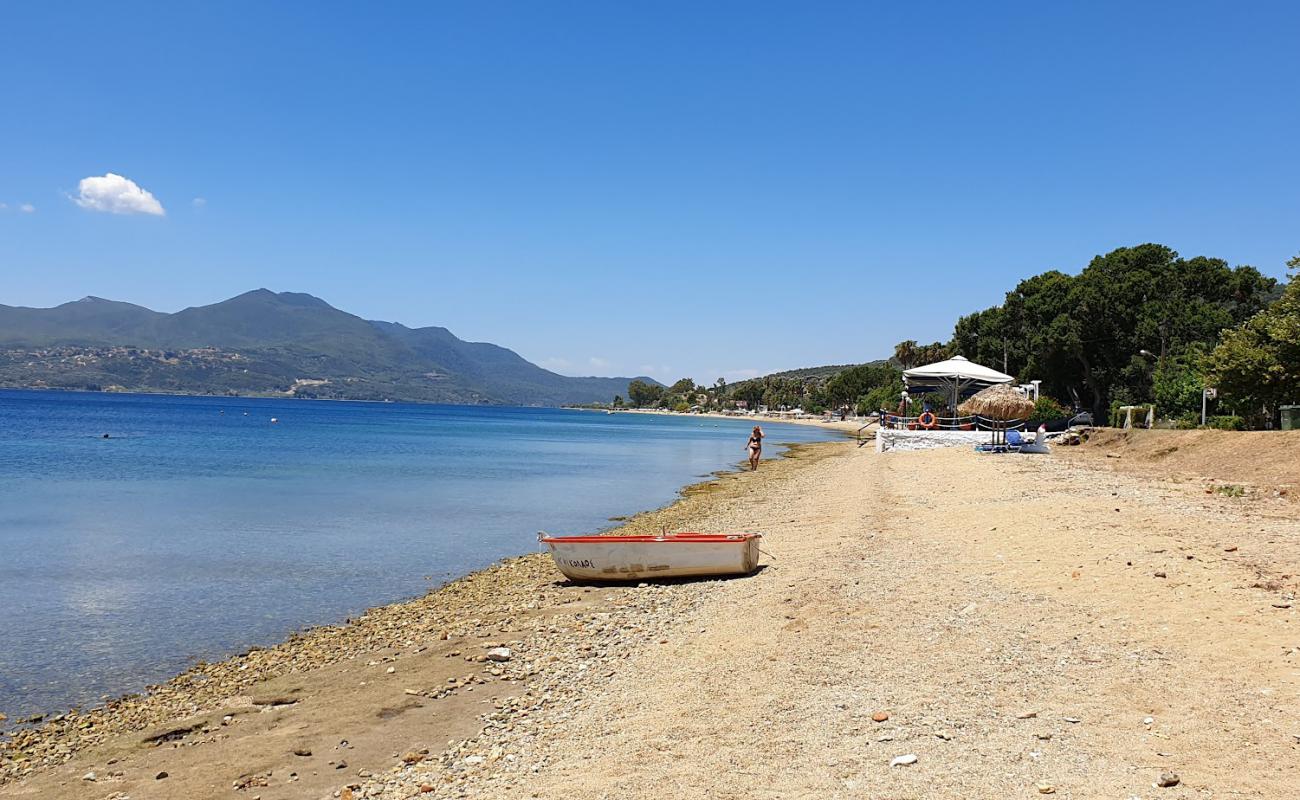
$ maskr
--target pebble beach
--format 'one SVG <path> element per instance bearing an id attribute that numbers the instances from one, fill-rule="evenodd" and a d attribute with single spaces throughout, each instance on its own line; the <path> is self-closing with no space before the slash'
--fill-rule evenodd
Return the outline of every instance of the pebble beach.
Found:
<path id="1" fill-rule="evenodd" d="M 567 583 L 543 554 L 514 558 L 431 592 L 218 664 L 202 664 L 147 694 L 21 729 L 0 746 L 0 797 L 450 798 L 455 797 L 972 797 L 976 796 L 1283 797 L 1300 781 L 1300 625 L 1295 600 L 1300 531 L 1295 500 L 1261 485 L 1230 494 L 1206 489 L 1205 476 L 1125 474 L 1086 448 L 1052 457 L 982 457 L 963 449 L 882 455 L 848 441 L 801 446 L 755 473 L 730 473 L 686 490 L 678 503 L 630 520 L 621 532 L 754 530 L 764 534 L 764 568 L 741 579 L 588 586 Z"/>

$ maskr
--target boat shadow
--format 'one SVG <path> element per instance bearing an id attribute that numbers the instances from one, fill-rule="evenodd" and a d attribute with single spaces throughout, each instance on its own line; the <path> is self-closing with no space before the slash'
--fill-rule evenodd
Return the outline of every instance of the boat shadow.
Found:
<path id="1" fill-rule="evenodd" d="M 640 588 L 643 584 L 647 586 L 670 586 L 714 582 L 744 581 L 759 576 L 770 565 L 760 564 L 752 571 L 745 574 L 713 576 L 696 576 L 661 578 L 648 577 L 626 580 L 585 580 L 581 581 L 565 578 L 552 582 L 552 586 L 559 588 L 573 588 L 577 587 L 594 588 Z"/>

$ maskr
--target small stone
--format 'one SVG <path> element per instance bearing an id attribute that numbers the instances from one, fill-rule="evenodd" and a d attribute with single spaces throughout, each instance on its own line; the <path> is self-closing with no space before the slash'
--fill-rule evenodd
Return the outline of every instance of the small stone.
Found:
<path id="1" fill-rule="evenodd" d="M 872 720 L 876 722 L 882 722 L 886 721 L 890 718 L 890 714 L 885 711 L 879 711 L 872 714 Z"/>
<path id="2" fill-rule="evenodd" d="M 303 757 L 308 757 L 312 755 L 312 751 L 308 748 L 304 747 L 300 747 L 293 750 L 293 755 Z"/>
<path id="3" fill-rule="evenodd" d="M 1044 732 L 1036 734 L 1036 738 L 1041 741 L 1047 741 L 1052 738 L 1052 734 L 1048 732 Z"/>
<path id="4" fill-rule="evenodd" d="M 1154 717 L 1148 716 L 1143 719 L 1143 725 L 1151 725 L 1155 722 Z"/>
<path id="5" fill-rule="evenodd" d="M 414 751 L 409 751 L 400 758 L 405 764 L 414 764 L 418 763 L 424 759 L 423 755 Z"/>
<path id="6" fill-rule="evenodd" d="M 464 758 L 464 763 L 471 765 L 479 765 L 485 762 L 485 757 L 478 755 L 471 755 Z"/>
<path id="7" fill-rule="evenodd" d="M 1018 714 L 1017 717 L 1019 719 L 1031 719 L 1037 717 L 1037 711 L 1029 711 Z"/>
<path id="8" fill-rule="evenodd" d="M 1081 722 L 1081 718 L 1071 717 L 1063 717 L 1064 721 L 1071 724 L 1077 724 Z"/>
<path id="9" fill-rule="evenodd" d="M 1154 577 L 1159 578 L 1167 578 L 1167 575 L 1165 571 L 1154 571 Z"/>
<path id="10" fill-rule="evenodd" d="M 506 662 L 511 660 L 513 656 L 512 650 L 507 647 L 496 647 L 487 651 L 485 655 L 488 660 L 499 662 Z"/>
<path id="11" fill-rule="evenodd" d="M 1238 547 L 1235 545 L 1231 545 L 1223 548 L 1225 552 L 1234 552 L 1238 550 Z"/>
<path id="12" fill-rule="evenodd" d="M 396 670 L 395 667 L 390 666 L 386 671 L 387 674 L 395 674 Z"/>
<path id="13" fill-rule="evenodd" d="M 169 777 L 169 773 L 165 771 L 159 771 L 155 776 L 155 780 L 160 780 L 165 779 Z"/>
<path id="14" fill-rule="evenodd" d="M 914 754 L 905 754 L 894 757 L 889 764 L 891 767 L 898 766 L 909 766 L 917 763 L 918 757 Z"/>
<path id="15" fill-rule="evenodd" d="M 82 781 L 95 782 L 97 779 L 96 773 L 93 771 L 89 771 L 82 776 Z"/>
<path id="16" fill-rule="evenodd" d="M 1036 788 L 1039 794 L 1053 794 L 1057 791 L 1053 785 L 1046 783 L 1039 783 Z"/>
<path id="17" fill-rule="evenodd" d="M 1181 781 L 1180 776 L 1176 773 L 1171 771 L 1161 773 L 1157 786 L 1164 788 L 1169 788 L 1177 786 Z"/>

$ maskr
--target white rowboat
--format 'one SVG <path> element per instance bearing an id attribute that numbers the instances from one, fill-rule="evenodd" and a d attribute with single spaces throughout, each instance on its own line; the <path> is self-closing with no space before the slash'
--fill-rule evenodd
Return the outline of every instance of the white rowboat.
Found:
<path id="1" fill-rule="evenodd" d="M 721 534 L 683 533 L 663 536 L 577 536 L 555 537 L 539 534 L 539 541 L 547 546 L 556 565 L 565 576 L 576 581 L 626 581 L 652 578 L 744 575 L 754 571 L 758 565 L 760 533 Z"/>

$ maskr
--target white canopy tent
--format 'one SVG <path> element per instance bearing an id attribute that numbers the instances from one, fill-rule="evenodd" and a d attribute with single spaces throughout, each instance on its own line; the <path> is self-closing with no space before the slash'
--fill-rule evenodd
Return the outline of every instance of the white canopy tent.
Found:
<path id="1" fill-rule="evenodd" d="M 903 371 L 904 380 L 908 393 L 941 391 L 951 396 L 954 410 L 963 396 L 995 384 L 1014 383 L 1014 378 L 1001 372 L 972 362 L 961 356 L 955 356 L 946 360 Z"/>

